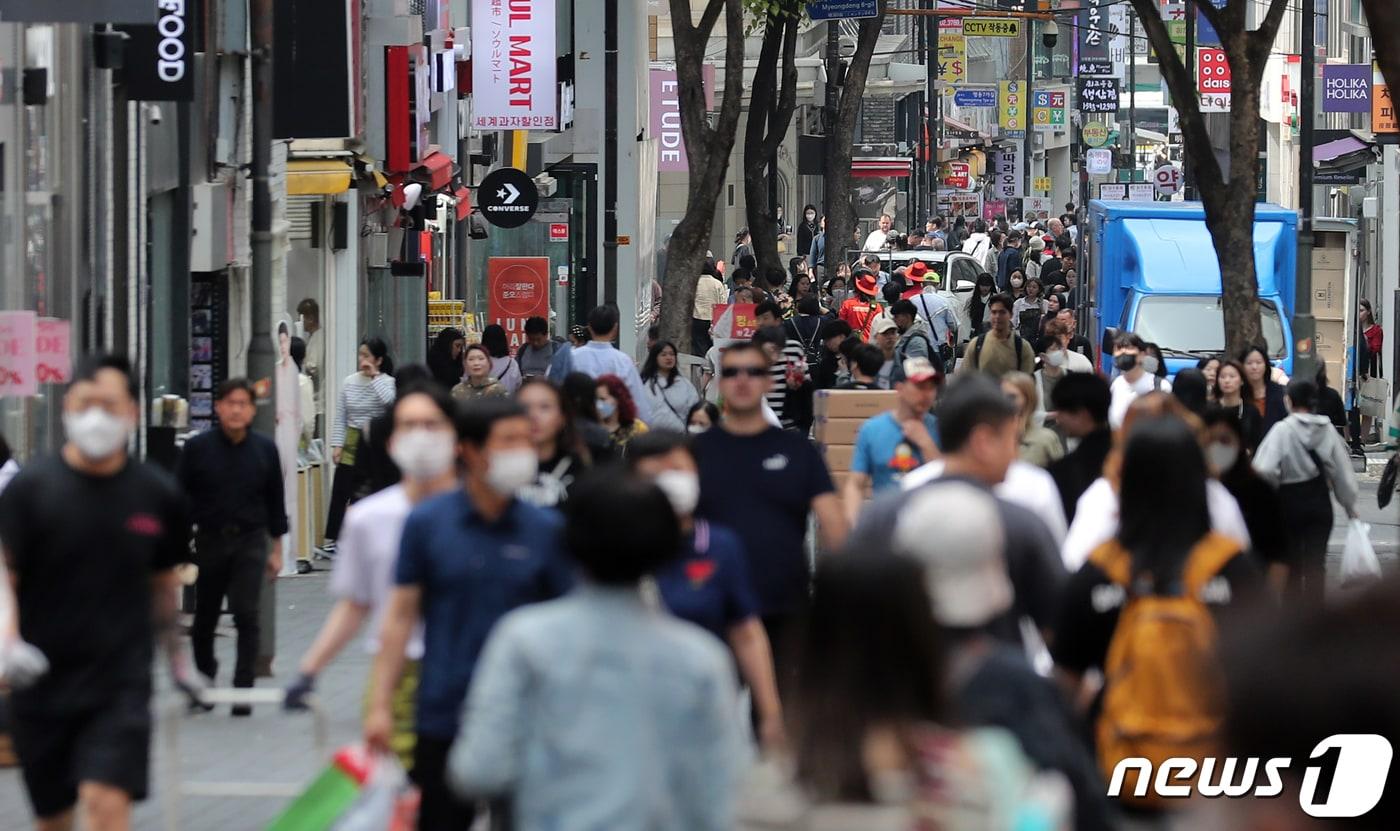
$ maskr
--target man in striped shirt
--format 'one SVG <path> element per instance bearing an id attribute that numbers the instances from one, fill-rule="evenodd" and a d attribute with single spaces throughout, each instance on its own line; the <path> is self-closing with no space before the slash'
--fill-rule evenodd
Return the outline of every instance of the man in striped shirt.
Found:
<path id="1" fill-rule="evenodd" d="M 805 432 L 811 425 L 810 385 L 805 350 L 801 342 L 787 337 L 787 332 L 781 327 L 781 311 L 776 303 L 768 301 L 756 306 L 756 321 L 759 327 L 753 340 L 763 347 L 771 362 L 770 369 L 772 384 L 765 398 L 785 429 L 794 429 Z"/>

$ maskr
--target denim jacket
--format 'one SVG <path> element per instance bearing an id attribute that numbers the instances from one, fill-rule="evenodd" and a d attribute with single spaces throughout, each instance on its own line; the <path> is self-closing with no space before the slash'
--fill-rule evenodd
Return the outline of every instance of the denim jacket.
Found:
<path id="1" fill-rule="evenodd" d="M 743 762 L 732 663 L 723 645 L 705 631 L 650 607 L 636 590 L 585 585 L 560 599 L 516 610 L 504 617 L 488 639 L 463 711 L 462 730 L 450 753 L 448 781 L 462 797 L 511 796 L 519 831 L 660 831 L 671 829 L 706 831 L 732 828 L 737 779 Z"/>

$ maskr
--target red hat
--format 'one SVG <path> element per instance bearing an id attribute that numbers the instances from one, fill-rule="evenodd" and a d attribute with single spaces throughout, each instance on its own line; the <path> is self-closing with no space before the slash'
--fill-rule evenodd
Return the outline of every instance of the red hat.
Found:
<path id="1" fill-rule="evenodd" d="M 923 281 L 929 270 L 928 267 L 924 262 L 915 260 L 905 270 L 905 275 L 908 280 L 913 281 Z"/>
<path id="2" fill-rule="evenodd" d="M 855 272 L 855 286 L 858 291 L 868 296 L 874 296 L 878 290 L 878 280 L 876 275 L 868 270 L 862 269 Z"/>

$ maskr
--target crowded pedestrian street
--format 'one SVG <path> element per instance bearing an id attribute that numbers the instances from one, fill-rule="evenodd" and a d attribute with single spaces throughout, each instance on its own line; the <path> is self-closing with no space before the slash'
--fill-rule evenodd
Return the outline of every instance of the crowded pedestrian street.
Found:
<path id="1" fill-rule="evenodd" d="M 110 0 L 79 3 L 0 0 L 0 831 L 1390 831 L 1400 826 L 1400 368 L 1400 17 L 1394 0 Z"/>

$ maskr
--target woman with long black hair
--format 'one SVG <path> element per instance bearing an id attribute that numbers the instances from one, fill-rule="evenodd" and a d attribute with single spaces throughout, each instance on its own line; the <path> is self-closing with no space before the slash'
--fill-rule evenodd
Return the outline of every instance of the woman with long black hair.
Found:
<path id="1" fill-rule="evenodd" d="M 516 494 L 521 498 L 540 507 L 558 507 L 566 503 L 572 483 L 591 464 L 591 455 L 579 435 L 570 398 L 545 378 L 535 376 L 524 380 L 515 397 L 526 411 L 531 423 L 531 439 L 538 455 L 538 471 L 534 483 Z"/>
<path id="2" fill-rule="evenodd" d="M 661 340 L 653 346 L 640 372 L 643 388 L 651 404 L 652 428 L 685 432 L 685 419 L 693 406 L 701 400 L 693 384 L 678 370 L 678 351 L 671 341 Z"/>
<path id="3" fill-rule="evenodd" d="M 977 276 L 974 290 L 967 302 L 967 309 L 970 321 L 970 337 L 974 338 L 986 331 L 985 314 L 987 304 L 996 291 L 995 278 L 989 273 L 984 272 Z"/>
<path id="4" fill-rule="evenodd" d="M 487 348 L 491 358 L 491 375 L 503 385 L 507 394 L 513 395 L 520 385 L 523 377 L 517 362 L 511 355 L 508 341 L 504 328 L 498 324 L 490 324 L 483 330 L 481 344 Z"/>
<path id="5" fill-rule="evenodd" d="M 357 371 L 343 380 L 331 436 L 332 459 L 336 466 L 325 530 L 324 552 L 333 552 L 345 511 L 361 482 L 355 471 L 355 459 L 361 444 L 362 434 L 369 422 L 386 411 L 394 403 L 396 396 L 396 382 L 392 375 L 393 365 L 386 343 L 381 338 L 367 337 L 360 342 L 357 354 Z"/>
<path id="6" fill-rule="evenodd" d="M 1256 345 L 1245 349 L 1239 357 L 1239 362 L 1244 370 L 1244 400 L 1246 404 L 1252 406 L 1260 416 L 1260 436 L 1266 436 L 1273 426 L 1285 419 L 1288 415 L 1284 387 L 1271 378 L 1272 365 L 1264 348 Z"/>
<path id="7" fill-rule="evenodd" d="M 427 363 L 435 381 L 445 390 L 451 391 L 463 378 L 463 351 L 465 344 L 464 335 L 459 329 L 448 327 L 439 332 L 429 349 L 427 357 Z"/>

